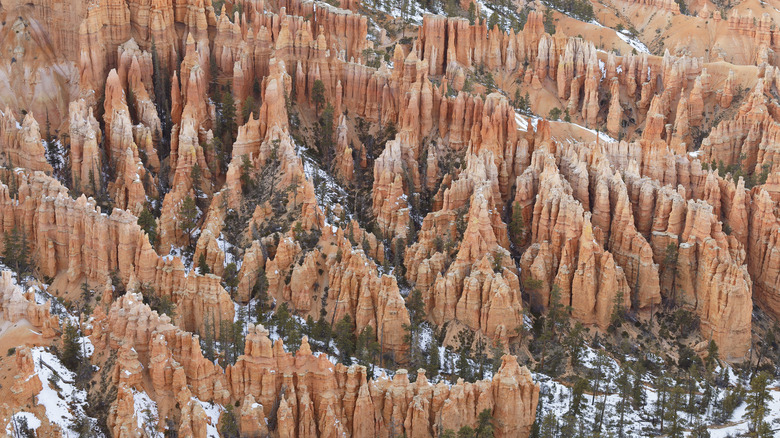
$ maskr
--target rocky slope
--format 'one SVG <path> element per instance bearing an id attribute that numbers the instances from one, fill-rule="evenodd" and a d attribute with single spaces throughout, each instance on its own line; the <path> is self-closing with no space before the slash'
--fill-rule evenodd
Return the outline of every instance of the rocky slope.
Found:
<path id="1" fill-rule="evenodd" d="M 686 360 L 758 368 L 773 360 L 764 333 L 780 316 L 780 156 L 777 145 L 780 81 L 775 13 L 753 20 L 753 6 L 741 2 L 725 17 L 696 2 L 616 1 L 590 5 L 591 20 L 563 5 L 425 5 L 399 22 L 375 3 L 289 0 L 179 0 L 78 2 L 34 1 L 2 4 L 0 75 L 0 222 L 4 231 L 0 299 L 0 346 L 22 325 L 32 330 L 0 364 L 15 379 L 0 414 L 0 426 L 15 425 L 19 409 L 31 415 L 51 437 L 85 425 L 104 436 L 137 437 L 176 431 L 182 436 L 444 436 L 471 428 L 496 437 L 526 437 L 543 429 L 540 378 L 560 376 L 574 387 L 580 358 L 558 352 L 566 344 L 629 360 L 628 343 L 648 348 L 641 363 L 660 360 L 679 372 Z M 57 357 L 83 396 L 66 396 L 43 379 L 41 354 Z M 70 401 L 71 427 L 54 418 L 43 401 L 52 391 Z M 677 25 L 716 35 L 702 43 L 676 34 Z"/>

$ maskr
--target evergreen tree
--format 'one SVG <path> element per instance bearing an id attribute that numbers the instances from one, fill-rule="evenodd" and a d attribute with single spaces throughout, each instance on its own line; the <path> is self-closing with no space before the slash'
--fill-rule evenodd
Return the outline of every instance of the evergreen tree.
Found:
<path id="1" fill-rule="evenodd" d="M 440 349 L 441 345 L 437 337 L 432 335 L 426 354 L 427 360 L 425 363 L 426 376 L 429 378 L 433 378 L 439 375 L 441 367 Z"/>
<path id="2" fill-rule="evenodd" d="M 47 160 L 53 169 L 55 176 L 61 177 L 60 172 L 63 163 L 57 142 L 54 139 L 51 133 L 51 128 L 48 111 L 46 113 L 46 118 L 43 142 L 45 143 L 46 155 Z"/>
<path id="3" fill-rule="evenodd" d="M 543 23 L 545 32 L 551 35 L 555 35 L 555 25 L 553 15 L 553 10 L 549 8 L 544 10 L 543 19 Z"/>
<path id="4" fill-rule="evenodd" d="M 630 371 L 626 362 L 624 363 L 618 376 L 615 382 L 619 395 L 619 399 L 616 408 L 617 413 L 619 417 L 618 422 L 618 436 L 621 437 L 625 436 L 624 433 L 626 411 L 629 409 L 631 392 L 632 388 Z"/>
<path id="5" fill-rule="evenodd" d="M 586 391 L 588 391 L 590 385 L 588 380 L 579 376 L 572 387 L 572 395 L 570 403 L 569 408 L 568 414 L 574 419 L 578 418 L 584 399 L 584 395 Z"/>
<path id="6" fill-rule="evenodd" d="M 318 122 L 315 126 L 315 145 L 317 146 L 317 150 L 321 153 L 325 161 L 326 166 L 330 166 L 330 163 L 333 161 L 334 153 L 333 137 L 334 111 L 333 107 L 328 103 L 319 118 Z"/>
<path id="7" fill-rule="evenodd" d="M 75 372 L 78 368 L 82 361 L 82 351 L 78 332 L 78 328 L 67 319 L 64 327 L 62 340 L 63 344 L 63 347 L 60 359 L 64 366 L 70 370 Z"/>
<path id="8" fill-rule="evenodd" d="M 252 293 L 252 297 L 257 299 L 256 313 L 257 313 L 257 322 L 264 324 L 268 322 L 268 313 L 271 308 L 270 298 L 267 292 L 269 283 L 264 269 L 260 268 L 257 273 L 257 277 L 253 286 Z"/>
<path id="9" fill-rule="evenodd" d="M 302 337 L 300 326 L 298 322 L 290 312 L 287 303 L 283 303 L 277 308 L 271 322 L 276 326 L 277 332 L 287 347 L 289 351 L 296 351 L 300 345 Z"/>
<path id="10" fill-rule="evenodd" d="M 151 52 L 152 56 L 153 76 L 153 84 L 155 100 L 155 105 L 161 124 L 162 131 L 161 133 L 161 142 L 159 150 L 160 154 L 160 159 L 166 158 L 170 152 L 171 111 L 170 104 L 170 97 L 171 85 L 166 71 L 161 64 L 154 38 L 152 38 Z"/>
<path id="11" fill-rule="evenodd" d="M 493 11 L 488 20 L 488 29 L 492 29 L 497 25 L 499 21 L 499 17 L 496 11 Z"/>
<path id="12" fill-rule="evenodd" d="M 493 438 L 494 435 L 492 421 L 492 413 L 490 409 L 485 409 L 479 413 L 478 418 L 478 422 L 477 427 L 475 431 L 474 438 Z"/>
<path id="13" fill-rule="evenodd" d="M 351 358 L 355 352 L 355 337 L 353 331 L 353 324 L 349 315 L 347 314 L 338 322 L 334 330 L 334 339 L 339 352 L 339 361 L 347 365 L 351 364 Z"/>
<path id="14" fill-rule="evenodd" d="M 473 25 L 476 23 L 476 7 L 474 2 L 470 2 L 468 10 L 468 19 L 470 24 Z"/>
<path id="15" fill-rule="evenodd" d="M 239 282 L 238 277 L 238 271 L 236 263 L 230 261 L 225 267 L 223 272 L 222 281 L 226 290 L 232 295 L 236 290 Z"/>
<path id="16" fill-rule="evenodd" d="M 374 364 L 381 351 L 381 347 L 377 341 L 373 327 L 369 325 L 363 329 L 357 338 L 356 347 L 356 355 L 359 364 L 365 366 L 370 370 L 369 374 L 373 375 Z"/>
<path id="17" fill-rule="evenodd" d="M 221 111 L 217 118 L 217 124 L 215 132 L 215 136 L 221 138 L 223 144 L 228 146 L 232 145 L 235 140 L 235 135 L 237 130 L 236 115 L 236 108 L 234 98 L 232 93 L 230 90 L 231 86 L 228 84 L 228 90 L 223 93 L 220 105 Z M 229 157 L 231 148 L 230 148 L 226 152 Z"/>
<path id="18" fill-rule="evenodd" d="M 155 219 L 153 215 L 145 205 L 138 217 L 137 223 L 141 228 L 147 235 L 153 247 L 156 243 L 157 236 L 156 232 L 157 224 Z"/>
<path id="19" fill-rule="evenodd" d="M 245 100 L 242 107 L 242 120 L 246 123 L 249 119 L 251 114 L 255 111 L 256 105 L 255 98 L 250 94 Z"/>
<path id="20" fill-rule="evenodd" d="M 15 226 L 11 231 L 4 234 L 3 245 L 3 262 L 16 273 L 18 279 L 21 281 L 30 271 L 29 252 L 28 242 L 25 233 Z"/>
<path id="21" fill-rule="evenodd" d="M 209 313 L 204 316 L 204 327 L 201 339 L 201 347 L 204 357 L 213 362 L 215 358 L 215 344 L 214 315 Z"/>
<path id="22" fill-rule="evenodd" d="M 473 428 L 467 425 L 466 426 L 462 426 L 459 430 L 457 434 L 457 438 L 474 438 L 475 434 L 475 432 Z"/>
<path id="23" fill-rule="evenodd" d="M 323 81 L 318 79 L 314 83 L 312 88 L 311 97 L 312 101 L 315 106 L 315 113 L 319 116 L 321 109 L 325 103 L 325 89 Z"/>
<path id="24" fill-rule="evenodd" d="M 250 160 L 248 155 L 244 154 L 241 158 L 240 177 L 241 186 L 243 191 L 248 192 L 253 190 L 254 186 L 252 178 L 252 175 L 254 171 L 254 166 Z"/>
<path id="25" fill-rule="evenodd" d="M 240 438 L 238 423 L 238 420 L 234 411 L 234 406 L 228 403 L 225 407 L 225 411 L 220 417 L 220 436 L 223 438 Z"/>
<path id="26" fill-rule="evenodd" d="M 558 437 L 559 424 L 557 416 L 554 411 L 548 411 L 541 420 L 539 427 L 538 437 L 553 438 Z"/>
<path id="27" fill-rule="evenodd" d="M 470 363 L 472 348 L 474 341 L 474 332 L 464 327 L 457 335 L 458 347 L 458 358 L 457 360 L 458 376 L 462 378 L 466 381 L 474 381 L 472 368 Z"/>
<path id="28" fill-rule="evenodd" d="M 719 356 L 718 347 L 714 340 L 710 340 L 708 345 L 707 354 L 704 362 L 708 372 L 712 373 L 719 360 Z"/>
<path id="29" fill-rule="evenodd" d="M 620 328 L 625 321 L 626 315 L 626 311 L 624 301 L 624 294 L 622 290 L 619 290 L 615 296 L 613 304 L 612 311 L 610 318 L 610 329 L 614 332 L 618 328 Z"/>
<path id="30" fill-rule="evenodd" d="M 660 377 L 659 375 L 656 381 L 657 397 L 655 405 L 655 413 L 660 433 L 664 433 L 664 423 L 667 416 L 667 405 L 669 396 L 670 384 L 668 377 L 666 375 L 665 371 L 662 371 Z"/>
<path id="31" fill-rule="evenodd" d="M 503 361 L 502 359 L 504 354 L 504 347 L 500 339 L 497 339 L 491 344 L 490 351 L 492 359 L 492 365 L 491 370 L 494 375 L 498 372 Z"/>
<path id="32" fill-rule="evenodd" d="M 541 358 L 540 357 L 539 369 L 545 372 L 545 362 L 547 354 L 547 350 L 553 345 L 559 344 L 559 334 L 564 327 L 568 325 L 567 317 L 568 315 L 566 307 L 560 301 L 560 288 L 554 284 L 551 290 L 549 306 L 543 329 L 542 335 L 539 341 L 542 345 Z"/>
<path id="33" fill-rule="evenodd" d="M 524 220 L 522 213 L 522 209 L 519 202 L 515 202 L 513 205 L 511 221 L 509 227 L 510 231 L 510 235 L 513 243 L 517 246 L 521 246 L 523 242 L 523 235 L 525 227 Z"/>
<path id="34" fill-rule="evenodd" d="M 183 231 L 187 237 L 188 241 L 188 248 L 192 248 L 192 233 L 195 229 L 197 225 L 197 219 L 199 215 L 198 209 L 193 199 L 188 195 L 181 204 L 178 214 L 179 222 L 179 229 Z"/>
<path id="35" fill-rule="evenodd" d="M 573 367 L 579 366 L 580 362 L 580 358 L 584 345 L 584 337 L 585 327 L 578 320 L 565 338 L 565 345 L 568 350 L 572 366 Z"/>
<path id="36" fill-rule="evenodd" d="M 663 262 L 663 266 L 666 272 L 671 276 L 672 288 L 671 293 L 673 302 L 676 299 L 676 291 L 675 287 L 677 275 L 677 270 L 678 248 L 675 243 L 669 243 L 665 249 Z"/>
<path id="37" fill-rule="evenodd" d="M 408 310 L 410 318 L 410 324 L 402 326 L 406 332 L 404 340 L 409 347 L 410 365 L 410 369 L 416 369 L 422 365 L 422 352 L 420 348 L 420 335 L 424 318 L 424 304 L 421 293 L 418 289 L 414 289 L 409 295 L 406 300 L 406 306 Z"/>
<path id="38" fill-rule="evenodd" d="M 316 340 L 328 351 L 330 347 L 331 332 L 331 328 L 327 320 L 327 312 L 324 307 L 320 309 L 320 314 L 318 320 L 313 324 L 312 329 L 312 338 Z"/>
<path id="39" fill-rule="evenodd" d="M 201 253 L 198 260 L 198 270 L 201 275 L 205 275 L 210 273 L 210 269 L 207 263 L 206 259 L 205 252 L 201 252 Z"/>
<path id="40" fill-rule="evenodd" d="M 197 198 L 200 198 L 200 196 L 203 192 L 202 187 L 203 178 L 203 174 L 201 166 L 196 162 L 191 169 L 191 173 L 190 177 L 192 184 L 194 190 Z"/>
<path id="41" fill-rule="evenodd" d="M 669 397 L 668 406 L 666 410 L 666 436 L 670 438 L 683 438 L 684 434 L 683 422 L 677 413 L 684 404 L 683 400 L 684 390 L 680 385 L 676 385 L 669 393 Z"/>
<path id="42" fill-rule="evenodd" d="M 750 383 L 750 389 L 746 397 L 747 407 L 746 411 L 748 418 L 749 428 L 753 436 L 760 436 L 758 432 L 765 429 L 768 402 L 772 400 L 772 396 L 769 392 L 768 387 L 770 380 L 770 375 L 765 372 L 761 372 L 752 379 Z"/>

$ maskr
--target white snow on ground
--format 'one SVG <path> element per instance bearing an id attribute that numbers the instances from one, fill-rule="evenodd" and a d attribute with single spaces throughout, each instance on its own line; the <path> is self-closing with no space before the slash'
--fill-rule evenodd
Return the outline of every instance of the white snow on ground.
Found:
<path id="1" fill-rule="evenodd" d="M 308 148 L 296 144 L 296 151 L 303 163 L 305 178 L 314 185 L 315 198 L 319 207 L 324 211 L 326 206 L 332 207 L 336 204 L 340 204 L 346 211 L 347 220 L 352 220 L 352 215 L 349 208 L 348 195 L 347 191 L 328 173 L 324 170 L 320 168 L 318 163 L 307 152 Z M 334 215 L 333 220 L 337 222 L 339 218 Z M 318 179 L 315 181 L 315 174 Z"/>
<path id="2" fill-rule="evenodd" d="M 738 436 L 748 432 L 748 424 L 746 411 L 747 407 L 747 403 L 743 403 L 736 408 L 732 416 L 730 425 L 724 426 L 713 426 L 709 428 L 711 438 L 725 438 L 731 436 Z M 779 382 L 775 381 L 770 387 L 770 395 L 771 399 L 768 403 L 767 407 L 766 420 L 776 432 L 777 424 L 780 420 L 780 387 L 777 386 Z"/>
<path id="3" fill-rule="evenodd" d="M 27 412 L 22 411 L 14 414 L 10 420 L 5 430 L 7 436 L 15 436 L 15 429 L 17 432 L 23 423 L 26 422 L 28 430 L 36 431 L 41 425 L 41 422 L 34 414 Z"/>
<path id="4" fill-rule="evenodd" d="M 201 401 L 193 396 L 192 400 L 200 404 L 206 413 L 209 420 L 207 424 L 207 438 L 220 438 L 218 431 L 219 420 L 220 416 L 224 409 L 221 405 Z"/>
<path id="5" fill-rule="evenodd" d="M 583 365 L 592 370 L 597 370 L 600 355 L 602 376 L 598 394 L 594 398 L 592 390 L 585 393 L 578 419 L 580 426 L 591 430 L 599 419 L 602 402 L 606 402 L 601 431 L 616 431 L 620 415 L 619 411 L 620 397 L 614 384 L 620 373 L 619 365 L 613 358 L 588 346 L 584 346 L 580 360 Z M 624 436 L 649 436 L 658 431 L 658 425 L 652 425 L 659 393 L 653 387 L 658 378 L 652 374 L 647 373 L 642 378 L 645 402 L 642 408 L 635 410 L 629 406 L 625 413 L 624 424 Z M 540 399 L 541 411 L 537 419 L 540 423 L 547 414 L 554 413 L 561 425 L 570 407 L 572 399 L 572 388 L 542 374 L 533 372 L 533 379 L 541 385 Z M 700 412 L 712 438 L 723 438 L 741 436 L 748 432 L 747 411 L 747 403 L 744 402 L 735 409 L 725 425 L 713 425 L 712 412 Z M 776 380 L 769 385 L 770 398 L 765 419 L 775 431 L 780 420 L 780 381 Z M 729 366 L 728 371 L 731 388 L 738 383 L 749 391 L 748 381 L 740 380 Z M 678 414 L 686 429 L 691 429 L 693 425 L 688 414 L 681 410 Z M 724 395 L 726 390 L 717 390 L 715 396 L 720 400 Z M 696 391 L 700 393 L 704 389 L 697 384 Z M 685 436 L 690 437 L 692 432 L 686 431 Z M 720 374 L 720 366 L 713 371 Z M 652 362 L 658 362 L 652 357 L 648 357 Z M 591 386 L 596 381 L 591 378 Z"/>
<path id="6" fill-rule="evenodd" d="M 613 29 L 619 38 L 633 48 L 639 53 L 645 53 L 649 54 L 651 53 L 647 46 L 638 39 L 630 36 L 631 32 L 626 29 L 619 31 Z M 588 23 L 604 28 L 611 29 L 603 25 L 594 19 Z"/>
<path id="7" fill-rule="evenodd" d="M 36 374 L 40 377 L 43 389 L 36 397 L 37 405 L 43 405 L 49 422 L 57 425 L 62 429 L 64 438 L 78 437 L 74 432 L 69 429 L 76 415 L 85 416 L 84 411 L 87 396 L 86 392 L 77 388 L 74 383 L 75 375 L 63 365 L 57 357 L 42 347 L 36 347 L 31 350 L 34 361 Z M 94 419 L 88 418 L 91 423 L 96 424 Z"/>
<path id="8" fill-rule="evenodd" d="M 156 403 L 150 398 L 146 392 L 133 390 L 134 406 L 134 411 L 137 418 L 137 424 L 138 428 L 144 431 L 149 438 L 162 438 L 163 434 L 157 431 L 156 427 L 158 420 L 158 411 Z"/>
<path id="9" fill-rule="evenodd" d="M 66 320 L 75 327 L 79 328 L 79 318 L 75 315 L 68 313 L 62 304 L 45 289 L 41 289 L 38 285 L 28 287 L 28 290 L 34 291 L 34 297 L 36 304 L 42 305 L 43 304 L 50 303 L 51 307 L 51 314 L 59 316 L 61 325 L 63 325 Z M 81 336 L 79 339 L 82 346 L 82 352 L 87 358 L 91 357 L 94 351 L 94 347 L 89 337 L 85 336 Z M 80 329 L 86 329 L 89 327 L 89 323 L 85 323 Z"/>
<path id="10" fill-rule="evenodd" d="M 526 116 L 516 112 L 516 123 L 519 129 L 524 131 L 528 131 L 529 123 L 534 130 L 540 117 L 534 116 Z"/>
<path id="11" fill-rule="evenodd" d="M 611 137 L 605 132 L 598 132 L 592 129 L 590 129 L 578 124 L 569 122 L 562 122 L 564 123 L 568 123 L 592 134 L 595 136 L 598 135 L 599 140 L 603 142 L 617 142 L 617 140 Z"/>
<path id="12" fill-rule="evenodd" d="M 638 39 L 630 36 L 626 34 L 627 30 L 620 32 L 615 32 L 618 37 L 629 45 L 639 53 L 645 53 L 649 54 L 651 53 L 647 46 Z"/>
<path id="13" fill-rule="evenodd" d="M 516 113 L 516 123 L 519 130 L 528 131 L 529 123 L 535 130 L 538 121 L 541 117 L 533 116 L 531 117 Z M 567 123 L 590 133 L 595 136 L 598 135 L 600 141 L 607 142 L 617 142 L 617 140 L 611 137 L 606 133 L 602 132 L 598 132 L 575 123 L 558 120 L 557 123 Z M 575 139 L 560 139 L 556 138 L 557 140 L 564 141 L 571 141 Z"/>
<path id="14" fill-rule="evenodd" d="M 237 270 L 240 270 L 243 261 L 243 257 L 234 257 L 232 249 L 233 249 L 233 245 L 225 240 L 224 233 L 220 233 L 216 240 L 217 244 L 219 248 L 225 255 L 225 265 L 231 263 L 235 263 Z"/>

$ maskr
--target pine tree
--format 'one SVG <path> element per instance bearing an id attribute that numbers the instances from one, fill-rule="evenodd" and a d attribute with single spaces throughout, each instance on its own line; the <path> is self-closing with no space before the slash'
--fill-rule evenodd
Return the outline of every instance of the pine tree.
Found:
<path id="1" fill-rule="evenodd" d="M 157 235 L 156 232 L 157 224 L 155 219 L 153 215 L 145 205 L 138 217 L 137 223 L 141 228 L 147 235 L 152 246 L 156 244 Z"/>
<path id="2" fill-rule="evenodd" d="M 46 118 L 43 143 L 45 143 L 47 161 L 49 162 L 53 169 L 55 176 L 60 176 L 59 172 L 63 163 L 58 146 L 51 133 L 51 128 L 48 111 L 46 113 Z"/>
<path id="3" fill-rule="evenodd" d="M 566 307 L 560 301 L 560 289 L 557 285 L 553 285 L 550 296 L 550 300 L 543 330 L 540 340 L 542 344 L 542 348 L 539 366 L 539 370 L 545 371 L 544 367 L 547 354 L 548 347 L 559 342 L 559 332 L 568 324 Z"/>
<path id="4" fill-rule="evenodd" d="M 539 437 L 552 438 L 558 437 L 559 422 L 556 413 L 552 411 L 548 411 L 541 420 L 541 423 L 539 427 Z"/>
<path id="5" fill-rule="evenodd" d="M 666 272 L 671 276 L 672 288 L 671 293 L 673 302 L 676 299 L 676 287 L 675 289 L 678 267 L 677 269 L 678 251 L 678 246 L 674 243 L 669 243 L 666 248 L 664 253 L 663 266 Z"/>
<path id="6" fill-rule="evenodd" d="M 472 348 L 474 341 L 474 332 L 466 328 L 457 333 L 458 349 L 458 358 L 457 360 L 458 376 L 467 381 L 473 381 L 473 373 L 470 363 Z"/>
<path id="7" fill-rule="evenodd" d="M 752 379 L 750 383 L 750 389 L 746 398 L 747 406 L 746 410 L 749 422 L 749 427 L 754 436 L 758 436 L 757 431 L 767 428 L 762 426 L 766 423 L 765 419 L 767 414 L 767 408 L 768 402 L 772 400 L 772 396 L 769 392 L 768 387 L 770 376 L 767 372 L 761 372 Z"/>
<path id="8" fill-rule="evenodd" d="M 234 411 L 234 406 L 228 403 L 225 407 L 225 411 L 220 417 L 220 436 L 224 438 L 239 438 L 240 434 L 239 433 L 238 420 Z"/>
<path id="9" fill-rule="evenodd" d="M 236 290 L 239 282 L 238 277 L 238 271 L 236 263 L 230 261 L 225 267 L 223 272 L 222 281 L 226 290 L 232 295 Z"/>
<path id="10" fill-rule="evenodd" d="M 201 346 L 204 357 L 211 361 L 215 360 L 215 346 L 214 323 L 214 318 L 213 314 L 206 314 L 204 318 L 204 327 L 201 339 Z"/>
<path id="11" fill-rule="evenodd" d="M 682 387 L 677 385 L 670 391 L 668 405 L 666 412 L 666 421 L 667 427 L 665 432 L 667 437 L 672 438 L 683 438 L 684 434 L 683 423 L 678 414 L 678 412 L 683 405 L 683 400 L 684 391 Z"/>
<path id="12" fill-rule="evenodd" d="M 170 104 L 170 97 L 171 85 L 166 71 L 161 64 L 154 37 L 152 39 L 151 52 L 152 56 L 153 76 L 153 84 L 155 100 L 155 105 L 161 124 L 162 131 L 161 134 L 161 142 L 159 150 L 161 159 L 167 157 L 170 152 L 171 111 Z"/>
<path id="13" fill-rule="evenodd" d="M 369 374 L 373 375 L 374 364 L 380 352 L 381 347 L 377 341 L 375 333 L 372 326 L 368 325 L 363 329 L 357 339 L 356 346 L 356 355 L 359 364 L 365 366 L 370 370 Z"/>
<path id="14" fill-rule="evenodd" d="M 468 19 L 470 24 L 473 25 L 476 23 L 476 7 L 474 2 L 473 1 L 469 3 L 468 14 Z"/>
<path id="15" fill-rule="evenodd" d="M 565 338 L 565 345 L 569 353 L 572 367 L 577 367 L 580 363 L 580 358 L 584 345 L 584 337 L 585 327 L 578 320 Z"/>
<path id="16" fill-rule="evenodd" d="M 513 243 L 517 246 L 521 246 L 525 237 L 523 236 L 525 227 L 524 220 L 522 213 L 522 209 L 519 202 L 515 202 L 513 205 L 512 216 L 510 224 L 510 234 Z"/>
<path id="17" fill-rule="evenodd" d="M 277 308 L 271 322 L 276 326 L 277 332 L 287 347 L 289 351 L 295 351 L 300 346 L 302 335 L 298 322 L 292 315 L 289 310 L 287 303 L 283 303 Z"/>
<path id="18" fill-rule="evenodd" d="M 60 358 L 64 366 L 70 370 L 75 372 L 78 368 L 82 361 L 82 351 L 77 327 L 68 319 L 66 321 L 62 339 L 63 345 L 62 353 Z"/>
<path id="19" fill-rule="evenodd" d="M 178 213 L 179 223 L 179 229 L 183 231 L 187 237 L 188 241 L 188 248 L 192 248 L 192 232 L 196 229 L 198 215 L 199 215 L 197 207 L 193 199 L 188 195 L 182 203 Z"/>
<path id="20" fill-rule="evenodd" d="M 631 387 L 630 371 L 626 362 L 624 363 L 618 376 L 615 382 L 618 390 L 619 400 L 616 409 L 619 416 L 618 425 L 618 437 L 624 437 L 625 417 L 626 412 L 629 408 L 630 404 L 630 398 L 632 386 Z"/>
<path id="21" fill-rule="evenodd" d="M 488 20 L 488 29 L 492 29 L 497 25 L 499 21 L 499 17 L 496 11 L 493 11 Z"/>
<path id="22" fill-rule="evenodd" d="M 210 273 L 210 269 L 207 263 L 206 258 L 205 252 L 201 252 L 201 253 L 198 260 L 198 270 L 200 274 L 201 275 L 205 275 Z"/>
<path id="23" fill-rule="evenodd" d="M 30 268 L 28 242 L 25 233 L 15 226 L 11 231 L 4 234 L 3 258 L 3 262 L 15 272 L 19 280 L 23 279 L 29 272 Z"/>
<path id="24" fill-rule="evenodd" d="M 325 89 L 323 81 L 318 79 L 314 83 L 312 88 L 311 97 L 312 101 L 315 106 L 315 113 L 319 116 L 321 109 L 325 103 Z"/>
<path id="25" fill-rule="evenodd" d="M 555 35 L 555 25 L 553 15 L 553 11 L 550 7 L 544 10 L 543 19 L 544 28 L 545 32 L 551 35 Z"/>
<path id="26" fill-rule="evenodd" d="M 590 385 L 588 380 L 579 376 L 572 387 L 572 395 L 569 407 L 568 413 L 571 417 L 576 419 L 579 416 L 585 392 L 589 389 Z"/>
<path id="27" fill-rule="evenodd" d="M 475 434 L 475 432 L 473 428 L 467 425 L 465 425 L 460 428 L 457 434 L 457 438 L 474 438 Z"/>
<path id="28" fill-rule="evenodd" d="M 624 294 L 622 290 L 619 290 L 615 296 L 613 304 L 612 311 L 610 318 L 610 324 L 609 329 L 613 332 L 621 327 L 625 320 L 626 316 L 626 312 L 624 302 Z"/>
<path id="29" fill-rule="evenodd" d="M 202 187 L 203 178 L 203 174 L 201 166 L 196 162 L 191 169 L 190 177 L 192 184 L 194 190 L 197 198 L 200 198 L 200 196 L 203 192 Z"/>
<path id="30" fill-rule="evenodd" d="M 709 373 L 712 373 L 714 369 L 718 362 L 719 358 L 718 347 L 714 340 L 710 340 L 708 345 L 707 354 L 704 362 L 707 369 Z"/>
<path id="31" fill-rule="evenodd" d="M 667 401 L 669 396 L 670 384 L 668 377 L 666 375 L 665 371 L 662 371 L 660 377 L 659 375 L 656 381 L 657 397 L 655 405 L 655 414 L 659 424 L 659 432 L 664 434 L 664 423 L 667 416 Z"/>
<path id="32" fill-rule="evenodd" d="M 231 86 L 228 84 L 228 90 L 223 93 L 220 105 L 221 113 L 217 121 L 217 131 L 215 135 L 218 133 L 224 145 L 232 145 L 235 140 L 235 135 L 237 130 L 236 115 L 236 108 L 234 98 L 232 93 L 230 90 Z"/>
<path id="33" fill-rule="evenodd" d="M 433 378 L 439 375 L 441 367 L 440 348 L 441 346 L 439 340 L 436 336 L 432 336 L 426 353 L 427 359 L 425 364 L 426 374 L 427 378 Z"/>
<path id="34" fill-rule="evenodd" d="M 257 299 L 257 305 L 256 310 L 258 322 L 264 324 L 268 322 L 268 312 L 271 308 L 270 303 L 270 298 L 267 292 L 269 283 L 264 269 L 260 268 L 257 273 L 257 277 L 253 286 L 252 293 L 252 297 Z"/>
<path id="35" fill-rule="evenodd" d="M 355 352 L 355 340 L 352 321 L 349 315 L 345 315 L 337 324 L 334 331 L 334 339 L 339 352 L 339 357 L 341 362 L 347 365 L 351 364 L 351 358 Z"/>
<path id="36" fill-rule="evenodd" d="M 492 413 L 490 409 L 485 409 L 478 414 L 478 421 L 474 436 L 476 438 L 493 438 L 494 434 L 492 420 Z"/>
<path id="37" fill-rule="evenodd" d="M 242 107 L 242 119 L 245 123 L 249 121 L 250 115 L 254 112 L 256 107 L 256 103 L 254 97 L 250 94 L 245 100 Z"/>
<path id="38" fill-rule="evenodd" d="M 331 328 L 327 320 L 327 312 L 324 307 L 320 309 L 320 314 L 318 319 L 315 323 L 312 329 L 312 337 L 321 343 L 325 348 L 327 352 L 330 348 Z"/>
<path id="39" fill-rule="evenodd" d="M 315 142 L 317 149 L 322 155 L 324 158 L 326 166 L 330 166 L 330 164 L 333 160 L 334 153 L 333 138 L 334 110 L 330 103 L 328 103 L 319 118 L 317 125 L 315 125 Z"/>
<path id="40" fill-rule="evenodd" d="M 406 300 L 406 305 L 410 318 L 410 324 L 402 326 L 406 332 L 404 340 L 409 347 L 410 363 L 410 368 L 415 369 L 422 365 L 422 352 L 420 349 L 420 341 L 419 337 L 424 319 L 424 304 L 421 293 L 418 289 L 414 289 L 409 295 Z"/>

